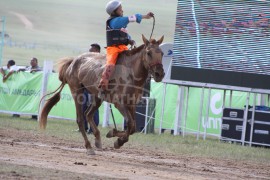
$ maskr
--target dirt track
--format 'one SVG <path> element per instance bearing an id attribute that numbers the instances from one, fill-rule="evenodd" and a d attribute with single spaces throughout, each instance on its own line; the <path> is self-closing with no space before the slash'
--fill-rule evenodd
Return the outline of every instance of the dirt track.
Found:
<path id="1" fill-rule="evenodd" d="M 96 156 L 87 156 L 85 150 L 80 142 L 68 142 L 65 140 L 54 137 L 49 137 L 44 135 L 26 131 L 21 131 L 14 129 L 0 129 L 0 179 L 137 179 L 229 179 L 270 179 L 270 164 L 267 165 L 238 162 L 227 160 L 222 161 L 215 159 L 211 159 L 192 157 L 171 155 L 160 152 L 147 152 L 140 148 L 134 149 L 130 149 L 124 146 L 121 150 L 116 150 L 112 148 L 105 148 L 101 151 L 96 151 Z"/>

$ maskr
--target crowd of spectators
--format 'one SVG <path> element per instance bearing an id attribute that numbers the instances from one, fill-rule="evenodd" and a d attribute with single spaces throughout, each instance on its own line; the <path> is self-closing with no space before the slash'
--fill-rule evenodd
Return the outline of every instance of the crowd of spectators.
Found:
<path id="1" fill-rule="evenodd" d="M 15 61 L 13 60 L 9 60 L 6 66 L 6 69 L 5 67 L 1 67 L 0 69 L 0 73 L 1 73 L 3 77 L 2 79 L 4 83 L 13 73 L 14 73 L 22 71 L 33 73 L 33 72 L 42 71 L 42 70 L 38 65 L 38 59 L 34 57 L 30 60 L 30 66 L 22 67 L 17 66 Z"/>
<path id="2" fill-rule="evenodd" d="M 42 71 L 42 67 L 41 69 L 38 65 L 38 59 L 35 57 L 33 57 L 30 61 L 30 66 L 22 67 L 17 66 L 15 61 L 13 60 L 9 60 L 6 66 L 6 68 L 2 67 L 1 66 L 0 71 L 3 77 L 2 80 L 4 82 L 6 82 L 10 76 L 14 73 L 16 73 L 22 71 L 33 73 L 38 71 Z M 38 116 L 36 115 L 32 115 L 31 119 L 37 120 Z M 13 114 L 13 117 L 20 117 L 20 115 L 18 114 Z"/>

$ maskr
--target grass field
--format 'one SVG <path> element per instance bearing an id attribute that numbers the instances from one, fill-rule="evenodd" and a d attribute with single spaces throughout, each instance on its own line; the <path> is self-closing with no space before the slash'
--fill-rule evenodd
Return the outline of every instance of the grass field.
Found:
<path id="1" fill-rule="evenodd" d="M 216 139 L 198 140 L 192 136 L 183 138 L 180 136 L 173 136 L 169 134 L 157 135 L 159 134 L 146 134 L 137 133 L 129 137 L 130 138 L 129 142 L 124 145 L 130 147 L 140 147 L 150 152 L 153 152 L 157 150 L 166 153 L 171 153 L 175 155 L 183 155 L 197 157 L 215 158 L 222 159 L 227 159 L 231 160 L 252 162 L 261 163 L 270 163 L 270 152 L 269 148 L 251 147 L 246 147 L 234 144 L 223 143 Z M 75 121 L 62 120 L 50 119 L 48 122 L 48 126 L 45 132 L 47 135 L 71 141 L 78 142 L 78 139 L 83 145 L 83 139 L 80 134 L 73 131 L 78 128 Z M 14 118 L 9 115 L 0 114 L 0 127 L 4 129 L 11 129 L 24 130 L 29 131 L 33 133 L 39 133 L 38 123 L 32 120 L 28 117 Z M 105 134 L 108 132 L 109 128 L 103 128 L 99 127 L 103 143 L 103 146 L 107 147 L 111 146 L 112 140 L 105 138 Z M 91 135 L 90 138 L 93 143 L 93 135 Z"/>
<path id="2" fill-rule="evenodd" d="M 105 23 L 107 16 L 105 10 L 105 6 L 108 0 L 100 0 L 95 2 L 87 0 L 79 0 L 75 1 L 67 0 L 10 0 L 8 1 L 0 1 L 0 16 L 6 16 L 6 33 L 10 36 L 4 40 L 6 44 L 3 50 L 3 57 L 2 64 L 6 64 L 9 59 L 14 59 L 20 65 L 28 65 L 30 58 L 34 56 L 38 58 L 41 66 L 44 60 L 53 60 L 54 62 L 61 57 L 70 56 L 76 56 L 82 52 L 87 51 L 91 43 L 96 42 L 100 44 L 104 47 L 106 38 L 105 31 Z M 164 42 L 173 42 L 174 28 L 177 4 L 177 0 L 172 0 L 168 1 L 162 0 L 148 1 L 139 0 L 135 1 L 129 0 L 125 0 L 123 3 L 124 15 L 131 15 L 137 13 L 145 14 L 150 11 L 154 12 L 156 20 L 153 37 L 157 39 L 164 35 L 166 36 Z M 153 20 L 143 20 L 140 25 L 134 23 L 129 25 L 129 32 L 138 45 L 142 44 L 141 35 L 142 34 L 149 38 L 152 28 Z M 105 52 L 105 48 L 101 51 Z"/>

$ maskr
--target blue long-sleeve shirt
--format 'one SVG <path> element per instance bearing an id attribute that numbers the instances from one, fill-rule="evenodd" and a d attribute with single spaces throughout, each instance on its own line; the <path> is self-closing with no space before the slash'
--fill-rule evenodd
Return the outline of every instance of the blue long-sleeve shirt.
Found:
<path id="1" fill-rule="evenodd" d="M 129 22 L 129 17 L 127 16 L 123 17 L 117 17 L 113 19 L 109 22 L 109 25 L 111 29 L 117 29 L 126 28 L 128 24 L 130 21 Z M 140 23 L 142 19 L 142 15 L 140 14 L 135 14 L 136 18 L 136 22 L 139 23 Z"/>

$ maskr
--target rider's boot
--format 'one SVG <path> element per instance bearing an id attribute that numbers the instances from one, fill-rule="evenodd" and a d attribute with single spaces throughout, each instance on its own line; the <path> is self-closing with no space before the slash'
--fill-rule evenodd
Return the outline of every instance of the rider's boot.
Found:
<path id="1" fill-rule="evenodd" d="M 115 65 L 106 65 L 106 66 L 102 74 L 101 79 L 99 83 L 98 88 L 100 88 L 101 89 L 98 96 L 99 96 L 100 99 L 101 97 L 101 95 L 105 93 L 103 92 L 108 89 L 108 85 L 110 77 L 113 75 L 115 69 Z"/>

